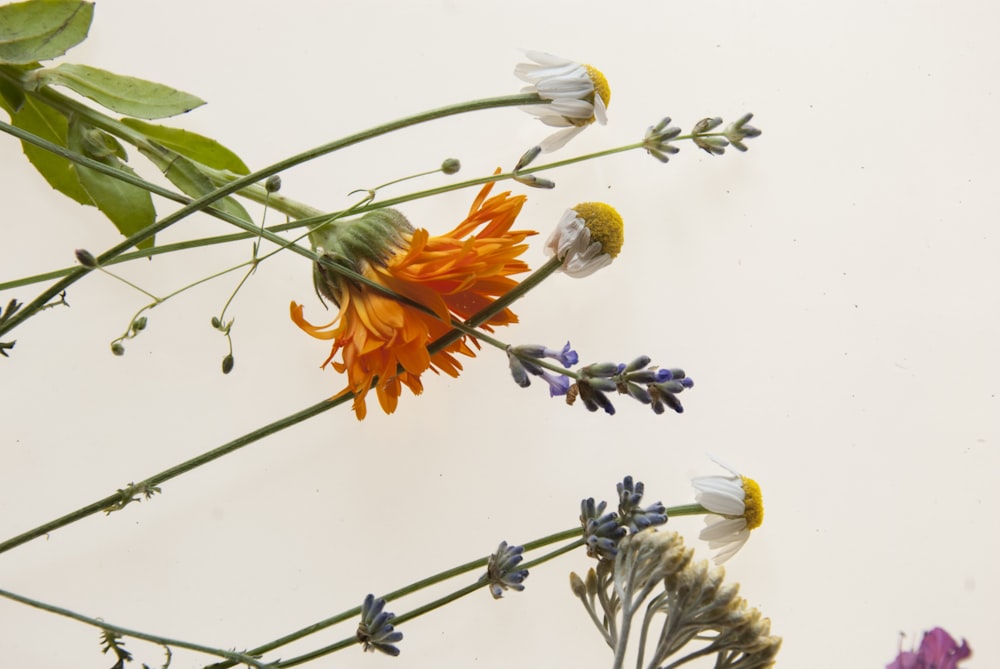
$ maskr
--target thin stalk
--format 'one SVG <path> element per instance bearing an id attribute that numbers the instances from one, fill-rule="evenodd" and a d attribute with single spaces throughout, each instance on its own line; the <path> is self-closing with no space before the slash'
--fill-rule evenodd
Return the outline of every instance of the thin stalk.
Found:
<path id="1" fill-rule="evenodd" d="M 128 503 L 123 497 L 127 494 L 130 499 L 133 491 L 151 490 L 174 478 L 231 453 L 243 447 L 329 410 L 353 398 L 353 394 L 346 394 L 325 400 L 241 436 L 216 448 L 162 471 L 120 491 L 0 543 L 1 553 L 89 516 L 99 512 L 121 507 Z"/>
<path id="2" fill-rule="evenodd" d="M 489 581 L 483 576 L 475 582 L 462 587 L 450 593 L 407 612 L 392 617 L 392 624 L 396 626 L 443 607 L 488 585 Z M 294 657 L 287 660 L 274 663 L 274 667 L 281 668 L 295 666 L 332 653 L 359 642 L 356 637 L 351 637 L 299 656 Z M 548 554 L 539 558 L 530 564 L 540 564 L 581 546 L 583 541 L 577 540 Z M 216 665 L 208 669 L 219 669 L 233 665 L 227 662 Z M 488 558 L 476 561 L 480 567 L 486 566 Z M 577 529 L 569 531 L 575 534 L 581 534 L 582 530 Z M 360 607 L 353 610 L 356 617 L 360 611 Z M 559 536 L 567 534 L 563 532 L 549 537 Z M 527 568 L 528 564 L 520 567 Z M 386 600 L 391 601 L 387 595 Z"/>
<path id="3" fill-rule="evenodd" d="M 521 94 L 480 100 L 439 108 L 387 123 L 314 148 L 287 158 L 237 179 L 195 200 L 126 239 L 97 257 L 98 264 L 102 264 L 161 232 L 180 220 L 249 185 L 300 164 L 338 150 L 399 129 L 436 119 L 467 112 L 491 108 L 544 103 L 536 94 Z M 90 272 L 90 268 L 80 267 L 48 288 L 0 326 L 0 335 L 7 333 L 35 313 L 52 299 Z"/>
<path id="4" fill-rule="evenodd" d="M 181 648 L 225 658 L 234 664 L 245 664 L 261 669 L 273 669 L 274 665 L 262 662 L 246 654 L 211 647 L 143 632 L 115 625 L 103 620 L 88 617 L 70 610 L 49 604 L 7 591 L 0 589 L 0 596 L 4 597 L 35 608 L 69 618 L 88 625 L 126 637 L 144 640 L 167 647 Z"/>
<path id="5" fill-rule="evenodd" d="M 516 176 L 530 174 L 643 147 L 642 143 L 635 143 L 533 167 L 513 172 L 484 176 L 382 200 L 346 210 L 320 214 L 315 208 L 287 198 L 275 199 L 277 194 L 271 194 L 271 204 L 276 210 L 298 219 L 292 221 L 265 227 L 266 231 L 276 233 L 318 224 L 347 215 L 359 215 L 372 210 L 389 207 L 491 182 L 511 180 Z M 203 238 L 124 253 L 104 264 L 112 264 L 195 248 L 251 239 L 257 233 L 243 232 Z M 78 268 L 70 267 L 0 283 L 0 291 L 64 277 Z M 74 161 L 73 153 L 0 122 L 0 129 Z M 257 185 L 251 185 L 236 193 L 258 203 L 264 204 L 267 195 L 266 190 Z M 220 183 L 230 183 L 234 176 L 217 172 L 212 176 Z M 210 207 L 206 212 L 228 222 L 234 222 Z M 102 163 L 79 161 L 85 165 L 99 170 Z M 123 180 L 145 188 L 141 179 L 134 181 L 124 177 Z M 175 195 L 169 199 L 187 203 L 189 199 L 182 200 Z M 162 192 L 150 191 L 165 197 L 170 197 Z"/>
<path id="6" fill-rule="evenodd" d="M 238 238 L 262 237 L 282 248 L 287 248 L 313 262 L 321 263 L 342 275 L 401 302 L 422 310 L 431 315 L 435 315 L 428 308 L 405 297 L 398 295 L 389 289 L 361 275 L 318 255 L 311 251 L 283 238 L 266 228 L 261 228 L 225 212 L 208 209 L 210 213 L 247 232 Z M 146 181 L 135 175 L 123 172 L 32 135 L 0 121 L 0 130 L 8 131 L 12 134 L 77 163 L 91 168 L 166 198 L 182 203 L 189 204 L 194 203 L 190 198 Z M 97 266 L 102 267 L 105 253 L 97 258 Z M 94 268 L 74 268 L 69 274 L 82 270 L 90 271 Z M 19 281 L 1 285 L 0 288 L 18 285 Z M 235 268 L 231 268 L 220 273 L 223 274 Z M 0 335 L 5 331 L 0 326 Z M 21 315 L 23 309 L 16 314 Z M 458 324 L 458 320 L 451 323 Z M 10 323 L 12 318 L 5 322 Z"/>
<path id="7" fill-rule="evenodd" d="M 259 656 L 327 628 L 360 615 L 361 607 L 354 607 L 256 647 L 246 652 L 255 656 Z M 488 557 L 483 557 L 443 571 L 381 596 L 385 601 L 393 601 L 477 569 L 482 569 L 487 566 Z M 581 535 L 583 530 L 578 527 L 562 531 L 527 543 L 523 545 L 526 552 Z M 530 562 L 522 564 L 520 568 L 529 568 L 545 562 L 583 545 L 582 540 L 576 540 L 559 549 Z M 228 661 L 211 665 L 208 669 L 228 669 L 238 663 Z M 398 622 L 414 617 L 411 612 L 405 619 L 402 615 L 394 619 Z M 482 583 L 478 583 L 476 587 L 481 587 Z"/>
<path id="8" fill-rule="evenodd" d="M 130 493 L 135 490 L 150 490 L 171 479 L 224 456 L 256 441 L 322 413 L 353 398 L 353 393 L 344 393 L 333 398 L 325 400 L 246 434 L 225 444 L 154 475 L 126 489 Z M 1 553 L 60 528 L 99 512 L 122 505 L 124 492 L 120 491 L 0 543 Z M 453 320 L 452 325 L 463 330 L 477 327 L 507 306 L 558 268 L 558 262 L 551 261 L 537 270 L 522 283 L 472 317 L 464 324 Z M 429 344 L 428 351 L 433 354 L 443 349 L 464 335 L 462 331 L 455 330 Z M 316 256 L 297 246 L 290 247 Z M 427 309 L 417 303 L 411 303 L 418 308 Z M 241 225 L 251 225 L 241 221 Z M 402 301 L 411 302 L 397 296 Z"/>

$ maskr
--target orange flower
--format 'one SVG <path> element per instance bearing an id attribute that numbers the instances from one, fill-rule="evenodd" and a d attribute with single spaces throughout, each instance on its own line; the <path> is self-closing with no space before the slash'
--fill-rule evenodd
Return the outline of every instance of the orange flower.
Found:
<path id="1" fill-rule="evenodd" d="M 387 414 L 395 410 L 403 384 L 415 394 L 422 392 L 421 374 L 428 369 L 457 377 L 463 366 L 454 354 L 476 355 L 463 337 L 431 356 L 426 347 L 433 341 L 451 331 L 450 318 L 466 320 L 518 284 L 509 276 L 529 270 L 527 264 L 517 258 L 528 246 L 520 242 L 536 232 L 510 229 L 526 198 L 505 192 L 487 199 L 494 183 L 485 185 L 471 206 L 469 216 L 448 234 L 432 237 L 423 229 L 413 230 L 397 212 L 380 211 L 382 249 L 371 249 L 372 236 L 364 232 L 341 232 L 365 241 L 351 249 L 346 242 L 334 252 L 325 247 L 325 256 L 343 262 L 366 278 L 426 307 L 435 315 L 396 300 L 317 265 L 317 288 L 340 306 L 338 316 L 327 325 L 315 326 L 304 320 L 302 305 L 291 302 L 291 318 L 300 328 L 315 338 L 333 340 L 332 351 L 323 364 L 348 375 L 348 386 L 339 395 L 354 392 L 353 408 L 359 421 L 366 416 L 366 395 L 374 382 L 380 405 Z M 517 316 L 507 308 L 483 323 L 484 329 L 517 322 Z M 385 220 L 402 221 L 387 234 Z M 364 225 L 364 218 L 340 225 Z M 364 257 L 358 257 L 358 248 L 365 248 Z"/>

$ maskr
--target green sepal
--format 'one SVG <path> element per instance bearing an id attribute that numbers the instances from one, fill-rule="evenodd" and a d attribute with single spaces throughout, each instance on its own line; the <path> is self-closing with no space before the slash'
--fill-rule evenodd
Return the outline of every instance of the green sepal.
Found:
<path id="1" fill-rule="evenodd" d="M 0 6 L 0 63 L 22 64 L 51 59 L 62 55 L 69 49 L 83 41 L 87 36 L 93 16 L 93 3 L 78 0 L 35 0 Z"/>
<path id="2" fill-rule="evenodd" d="M 193 198 L 199 198 L 213 191 L 217 188 L 208 175 L 204 174 L 195 163 L 184 156 L 154 144 L 154 148 L 150 150 L 140 147 L 140 152 L 158 167 L 171 182 L 183 192 Z M 217 201 L 210 206 L 226 212 L 249 223 L 253 222 L 247 211 L 233 197 L 227 197 Z"/>
<path id="3" fill-rule="evenodd" d="M 155 119 L 173 116 L 187 112 L 206 103 L 198 97 L 158 83 L 133 77 L 117 74 L 101 69 L 88 66 L 64 63 L 56 67 L 38 71 L 38 85 L 52 84 L 64 86 L 116 112 L 145 119 Z"/>
<path id="4" fill-rule="evenodd" d="M 16 112 L 4 96 L 0 101 L 0 105 L 9 113 L 12 125 L 55 144 L 67 147 L 68 121 L 62 113 L 29 97 L 25 97 L 22 106 Z M 29 161 L 48 183 L 53 188 L 81 204 L 91 205 L 92 201 L 80 183 L 72 161 L 22 140 L 22 149 Z"/>
<path id="5" fill-rule="evenodd" d="M 90 202 L 106 215 L 120 232 L 127 237 L 153 224 L 156 216 L 150 193 L 139 187 L 78 164 L 76 168 L 80 184 L 89 196 Z M 129 174 L 136 174 L 131 168 L 123 163 L 115 153 L 100 150 L 107 143 L 101 137 L 104 133 L 76 117 L 69 122 L 68 137 L 68 148 Z M 150 238 L 138 244 L 138 248 L 151 248 L 154 240 Z"/>
<path id="6" fill-rule="evenodd" d="M 199 163 L 216 170 L 227 170 L 235 174 L 245 175 L 250 173 L 250 169 L 235 153 L 215 140 L 190 131 L 149 123 L 131 118 L 124 118 L 120 121 L 125 125 L 141 132 L 147 137 Z"/>

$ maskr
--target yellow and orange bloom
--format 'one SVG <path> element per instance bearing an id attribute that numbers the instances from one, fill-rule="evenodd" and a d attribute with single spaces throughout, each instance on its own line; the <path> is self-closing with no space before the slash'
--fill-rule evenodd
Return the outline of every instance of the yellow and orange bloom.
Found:
<path id="1" fill-rule="evenodd" d="M 456 377 L 463 367 L 456 354 L 474 357 L 475 338 L 464 336 L 431 355 L 427 345 L 451 331 L 450 318 L 466 320 L 518 285 L 511 277 L 530 269 L 519 257 L 526 249 L 525 239 L 535 231 L 511 229 L 526 196 L 513 196 L 507 191 L 489 198 L 493 183 L 487 184 L 478 194 L 467 217 L 453 230 L 441 236 L 431 236 L 425 229 L 413 229 L 402 215 L 392 210 L 379 210 L 354 221 L 335 222 L 324 235 L 312 237 L 317 252 L 407 299 L 426 307 L 429 313 L 384 294 L 360 282 L 343 277 L 321 264 L 315 265 L 317 290 L 340 306 L 336 319 L 324 325 L 313 325 L 304 319 L 302 305 L 291 302 L 291 318 L 300 328 L 315 338 L 333 341 L 332 350 L 322 366 L 331 364 L 336 371 L 347 374 L 349 385 L 339 394 L 354 393 L 354 410 L 359 421 L 366 416 L 366 396 L 373 383 L 383 411 L 393 413 L 404 385 L 417 395 L 422 392 L 421 374 L 429 369 Z M 485 329 L 517 322 L 517 315 L 505 308 L 482 324 Z"/>

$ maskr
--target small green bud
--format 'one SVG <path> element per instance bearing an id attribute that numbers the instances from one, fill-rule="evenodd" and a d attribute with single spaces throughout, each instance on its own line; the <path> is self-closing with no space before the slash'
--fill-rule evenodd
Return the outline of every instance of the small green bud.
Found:
<path id="1" fill-rule="evenodd" d="M 513 177 L 515 181 L 530 187 L 546 189 L 551 189 L 555 187 L 555 183 L 553 181 L 533 175 L 520 175 L 518 174 Z"/>
<path id="2" fill-rule="evenodd" d="M 112 353 L 116 356 L 123 356 L 125 352 L 125 349 L 123 345 L 120 341 L 116 341 L 112 343 L 111 348 Z"/>
<path id="3" fill-rule="evenodd" d="M 273 175 L 267 179 L 265 183 L 265 188 L 268 193 L 273 193 L 279 191 L 281 187 L 281 179 L 279 175 Z"/>
<path id="4" fill-rule="evenodd" d="M 441 169 L 442 172 L 447 175 L 451 175 L 459 172 L 461 168 L 461 164 L 459 160 L 454 158 L 449 158 L 442 162 Z"/>
<path id="5" fill-rule="evenodd" d="M 143 316 L 135 319 L 132 324 L 132 330 L 137 333 L 145 329 L 148 322 L 147 317 Z"/>
<path id="6" fill-rule="evenodd" d="M 214 329 L 220 329 L 221 327 L 221 321 L 217 316 L 213 316 L 211 320 L 211 324 Z"/>
<path id="7" fill-rule="evenodd" d="M 620 373 L 621 369 L 617 363 L 607 362 L 602 363 L 593 363 L 581 368 L 580 372 L 587 377 L 602 378 L 606 378 L 614 376 Z"/>
<path id="8" fill-rule="evenodd" d="M 643 355 L 636 358 L 626 365 L 624 372 L 632 372 L 636 370 L 643 369 L 651 363 L 651 358 L 648 356 Z"/>
<path id="9" fill-rule="evenodd" d="M 538 157 L 542 150 L 541 146 L 534 146 L 523 154 L 517 163 L 513 171 L 518 172 L 526 167 Z"/>
<path id="10" fill-rule="evenodd" d="M 84 249 L 77 249 L 75 252 L 75 256 L 78 262 L 83 266 L 89 268 L 96 268 L 98 265 L 95 257 L 88 251 Z"/>
<path id="11" fill-rule="evenodd" d="M 229 374 L 232 370 L 234 366 L 234 358 L 232 354 L 228 354 L 222 361 L 222 370 L 223 374 Z"/>

